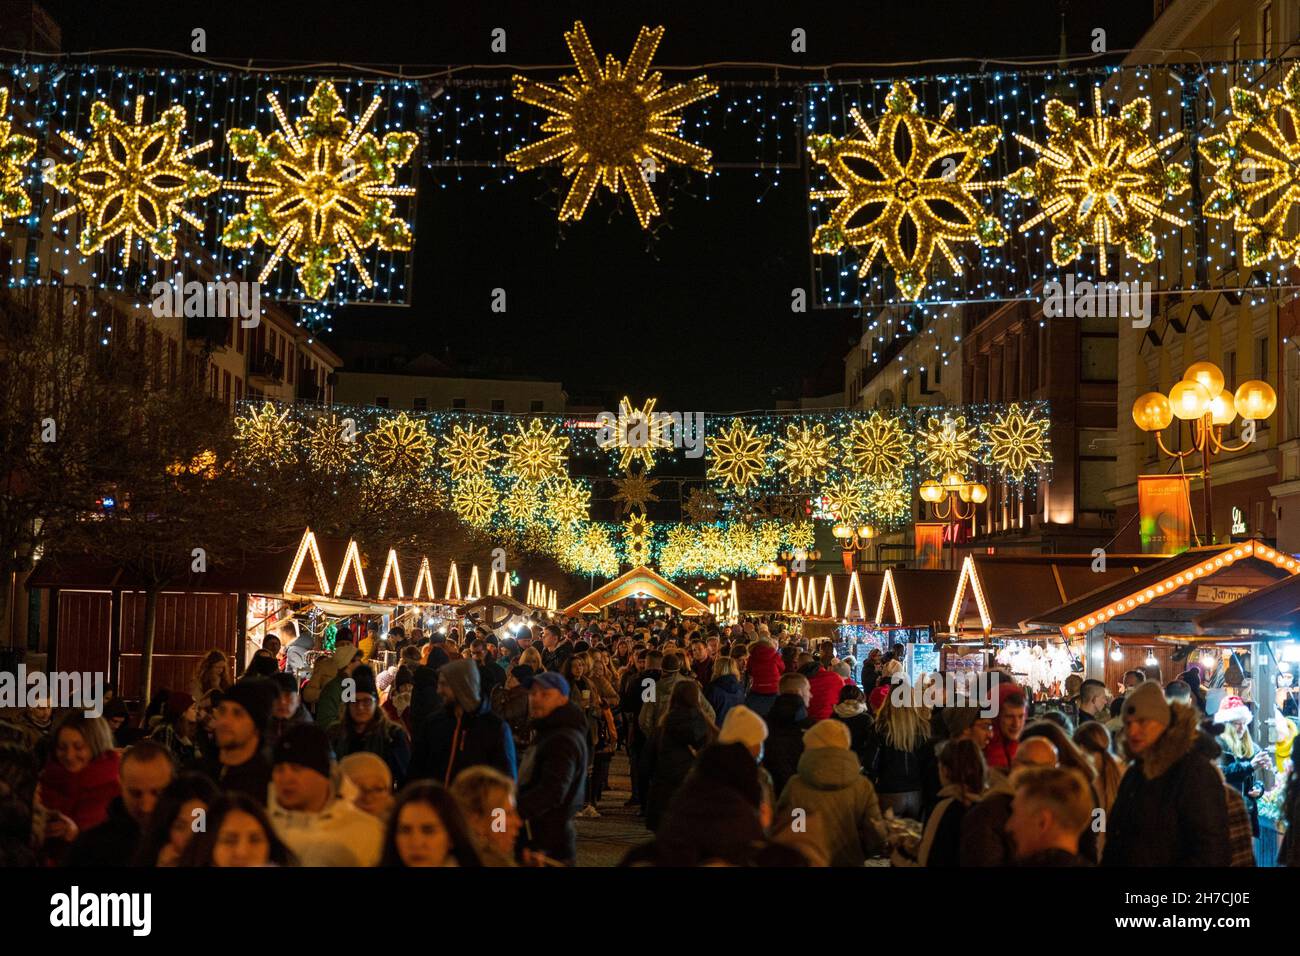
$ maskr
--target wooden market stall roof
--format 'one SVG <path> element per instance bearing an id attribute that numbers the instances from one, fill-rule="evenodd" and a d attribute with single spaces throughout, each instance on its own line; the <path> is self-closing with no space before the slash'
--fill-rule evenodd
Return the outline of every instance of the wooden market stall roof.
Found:
<path id="1" fill-rule="evenodd" d="M 646 596 L 661 601 L 688 616 L 700 615 L 709 613 L 709 608 L 693 596 L 668 581 L 648 567 L 638 566 L 602 586 L 583 598 L 562 609 L 564 615 L 597 613 L 606 606 L 628 598 Z"/>
<path id="2" fill-rule="evenodd" d="M 874 620 L 883 626 L 891 620 L 896 626 L 923 627 L 946 621 L 951 610 L 953 597 L 960 575 L 960 571 L 944 569 L 907 569 L 891 568 L 884 572 L 877 601 Z"/>
<path id="3" fill-rule="evenodd" d="M 791 614 L 798 614 L 810 619 L 841 620 L 874 620 L 880 586 L 885 574 L 881 572 L 854 572 L 847 573 L 810 574 L 784 578 L 771 583 L 780 591 L 780 603 L 769 609 Z M 749 613 L 750 607 L 742 602 L 742 609 Z"/>
<path id="4" fill-rule="evenodd" d="M 1195 636 L 1197 616 L 1300 573 L 1299 561 L 1256 540 L 1194 548 L 1161 561 L 1125 578 L 1025 620 L 1024 625 L 1057 628 L 1066 639 L 1085 634 L 1099 625 L 1109 633 L 1180 634 Z"/>
<path id="5" fill-rule="evenodd" d="M 1214 608 L 1198 616 L 1195 620 L 1198 631 L 1220 634 L 1226 630 L 1249 630 L 1280 634 L 1293 634 L 1300 630 L 1300 576 L 1291 575 L 1229 603 Z"/>
<path id="6" fill-rule="evenodd" d="M 955 631 L 967 629 L 985 632 L 1024 632 L 1031 629 L 1023 623 L 1033 617 L 1098 589 L 1130 577 L 1164 558 L 1154 555 L 1107 555 L 1104 560 L 1104 569 L 1097 569 L 1099 558 L 1091 554 L 1040 554 L 968 555 L 964 558 L 950 609 L 946 618 L 949 629 Z"/>

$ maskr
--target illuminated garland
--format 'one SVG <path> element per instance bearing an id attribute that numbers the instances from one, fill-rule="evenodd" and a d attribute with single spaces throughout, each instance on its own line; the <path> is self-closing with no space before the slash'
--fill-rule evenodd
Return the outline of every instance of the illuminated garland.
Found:
<path id="1" fill-rule="evenodd" d="M 553 424 L 545 431 L 540 419 L 533 418 L 526 428 L 520 422 L 515 433 L 505 435 L 503 440 L 506 448 L 504 473 L 509 477 L 530 482 L 539 482 L 563 476 L 566 460 L 565 449 L 571 444 L 568 437 L 555 435 L 558 424 Z"/>
<path id="2" fill-rule="evenodd" d="M 464 427 L 455 425 L 450 434 L 443 439 L 439 452 L 453 479 L 457 479 L 486 472 L 495 458 L 499 457 L 501 453 L 495 446 L 495 439 L 488 436 L 486 427 L 470 424 Z"/>
<path id="3" fill-rule="evenodd" d="M 824 481 L 828 470 L 831 466 L 831 440 L 826 434 L 824 424 L 818 423 L 810 427 L 807 423 L 800 427 L 792 424 L 787 426 L 785 439 L 779 439 L 774 456 L 780 463 L 780 471 L 787 475 L 794 484 L 818 484 Z"/>
<path id="4" fill-rule="evenodd" d="M 867 418 L 853 421 L 843 441 L 843 450 L 852 468 L 862 477 L 878 481 L 895 482 L 901 480 L 903 469 L 911 460 L 910 444 L 899 419 L 872 412 Z"/>
<path id="5" fill-rule="evenodd" d="M 481 529 L 487 528 L 497 507 L 499 496 L 495 486 L 485 476 L 476 474 L 452 483 L 451 502 L 452 510 L 468 525 Z"/>
<path id="6" fill-rule="evenodd" d="M 544 507 L 548 519 L 559 526 L 567 526 L 587 520 L 590 506 L 590 488 L 585 484 L 566 477 L 548 482 L 544 491 Z"/>
<path id="7" fill-rule="evenodd" d="M 256 467 L 278 467 L 289 463 L 295 459 L 295 444 L 301 428 L 298 422 L 290 418 L 293 406 L 286 406 L 281 412 L 272 402 L 266 402 L 259 408 L 253 408 L 235 419 L 236 437 L 242 460 Z"/>
<path id="8" fill-rule="evenodd" d="M 400 476 L 412 476 L 421 474 L 432 461 L 434 439 L 423 420 L 409 418 L 403 411 L 396 416 L 382 420 L 377 429 L 366 435 L 367 456 L 375 468 Z"/>
<path id="9" fill-rule="evenodd" d="M 319 470 L 329 473 L 343 473 L 348 471 L 358 457 L 358 443 L 349 424 L 332 414 L 319 416 L 315 425 L 311 427 L 306 442 L 310 460 Z"/>

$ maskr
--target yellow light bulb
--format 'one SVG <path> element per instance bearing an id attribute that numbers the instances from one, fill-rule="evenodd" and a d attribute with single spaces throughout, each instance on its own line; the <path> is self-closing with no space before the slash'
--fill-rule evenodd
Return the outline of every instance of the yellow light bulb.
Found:
<path id="1" fill-rule="evenodd" d="M 943 499 L 945 493 L 943 488 L 934 479 L 928 479 L 921 483 L 919 490 L 919 495 L 925 501 L 931 503 L 936 503 Z"/>
<path id="2" fill-rule="evenodd" d="M 1225 380 L 1222 371 L 1211 362 L 1205 361 L 1195 363 L 1189 366 L 1184 373 L 1183 380 L 1198 382 L 1205 387 L 1212 399 L 1217 397 L 1223 391 Z"/>
<path id="3" fill-rule="evenodd" d="M 1182 420 L 1195 420 L 1203 417 L 1211 401 L 1211 397 L 1205 387 L 1199 382 L 1184 380 L 1175 384 L 1170 390 L 1169 397 L 1174 416 Z"/>
<path id="4" fill-rule="evenodd" d="M 1271 416 L 1276 407 L 1277 401 L 1275 392 L 1267 382 L 1260 380 L 1251 380 L 1242 384 L 1235 393 L 1234 402 L 1236 411 L 1243 419 L 1265 419 Z"/>
<path id="5" fill-rule="evenodd" d="M 981 504 L 988 498 L 988 489 L 983 483 L 974 485 L 970 492 L 970 500 L 976 504 Z"/>
<path id="6" fill-rule="evenodd" d="M 1134 401 L 1132 412 L 1132 416 L 1136 425 L 1143 431 L 1158 431 L 1168 426 L 1173 420 L 1173 411 L 1168 397 L 1161 393 L 1152 391 L 1144 394 Z"/>
<path id="7" fill-rule="evenodd" d="M 1237 412 L 1229 394 L 1224 391 L 1212 398 L 1209 409 L 1214 424 L 1220 426 L 1229 425 L 1237 416 Z"/>

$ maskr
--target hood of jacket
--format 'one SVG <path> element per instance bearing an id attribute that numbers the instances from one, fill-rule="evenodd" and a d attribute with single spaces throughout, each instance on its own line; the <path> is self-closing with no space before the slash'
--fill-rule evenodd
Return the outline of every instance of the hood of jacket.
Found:
<path id="1" fill-rule="evenodd" d="M 1208 745 L 1201 737 L 1209 737 L 1201 731 L 1199 711 L 1192 706 L 1176 702 L 1171 704 L 1171 721 L 1164 733 L 1144 754 L 1134 755 L 1129 751 L 1126 737 L 1123 744 L 1125 754 L 1137 763 L 1146 779 L 1153 780 L 1165 774 L 1180 760 L 1194 749 L 1202 753 L 1208 752 Z M 1208 743 L 1217 745 L 1210 737 Z"/>
<path id="2" fill-rule="evenodd" d="M 807 709 L 801 697 L 795 694 L 780 694 L 773 703 L 768 715 L 767 720 L 770 728 L 791 726 L 803 723 L 807 718 Z"/>
<path id="3" fill-rule="evenodd" d="M 702 714 L 694 710 L 679 709 L 668 712 L 663 728 L 665 736 L 680 745 L 698 748 L 704 745 L 708 738 L 707 724 Z"/>
<path id="4" fill-rule="evenodd" d="M 849 700 L 838 703 L 833 709 L 833 713 L 837 717 L 846 719 L 867 713 L 867 708 L 865 702 L 858 700 Z"/>
<path id="5" fill-rule="evenodd" d="M 448 663 L 440 669 L 439 676 L 451 689 L 460 708 L 467 713 L 476 713 L 480 710 L 481 700 L 481 682 L 477 663 L 471 659 L 462 659 Z"/>
<path id="6" fill-rule="evenodd" d="M 833 747 L 819 747 L 814 749 L 805 751 L 799 759 L 797 767 L 798 778 L 809 786 L 819 790 L 838 790 L 852 785 L 856 780 L 861 778 L 861 766 L 857 756 L 850 750 Z"/>

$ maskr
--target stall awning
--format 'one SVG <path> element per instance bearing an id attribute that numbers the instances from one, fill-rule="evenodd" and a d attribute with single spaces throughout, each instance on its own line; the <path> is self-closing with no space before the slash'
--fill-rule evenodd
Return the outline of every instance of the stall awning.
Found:
<path id="1" fill-rule="evenodd" d="M 951 610 L 953 595 L 960 576 L 959 571 L 943 569 L 892 569 L 885 570 L 876 604 L 875 620 L 882 625 L 894 624 L 912 627 L 927 627 L 946 621 Z"/>
<path id="2" fill-rule="evenodd" d="M 1300 630 L 1300 576 L 1292 575 L 1229 603 L 1203 613 L 1195 619 L 1197 629 L 1204 633 L 1221 633 L 1225 630 L 1234 629 L 1258 631 L 1276 635 L 1294 635 Z"/>
<path id="3" fill-rule="evenodd" d="M 771 583 L 780 588 L 780 601 L 771 609 L 813 620 L 841 620 L 864 621 L 874 620 L 883 572 L 851 572 L 820 575 L 810 574 L 784 578 Z M 744 612 L 752 612 L 751 606 L 741 601 Z"/>
<path id="4" fill-rule="evenodd" d="M 709 608 L 693 596 L 645 566 L 640 566 L 627 572 L 565 608 L 560 612 L 567 616 L 583 613 L 597 613 L 606 606 L 628 598 L 647 597 L 659 600 L 686 615 L 709 614 Z"/>

